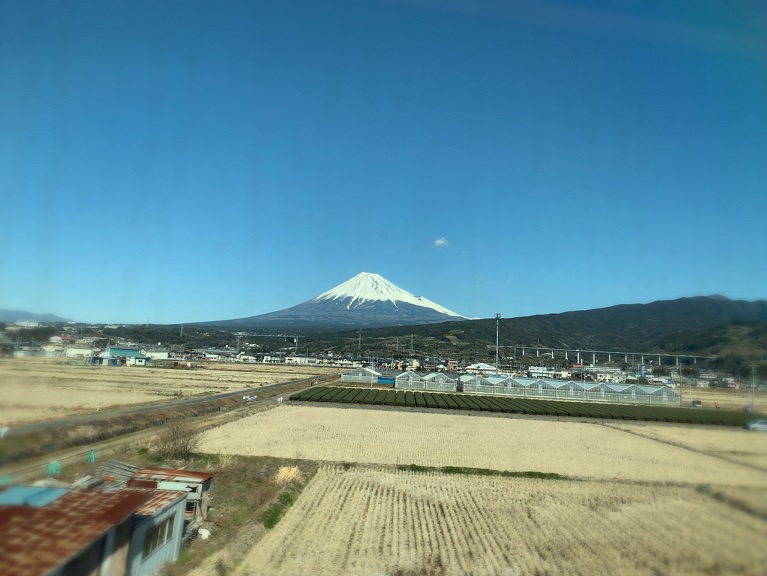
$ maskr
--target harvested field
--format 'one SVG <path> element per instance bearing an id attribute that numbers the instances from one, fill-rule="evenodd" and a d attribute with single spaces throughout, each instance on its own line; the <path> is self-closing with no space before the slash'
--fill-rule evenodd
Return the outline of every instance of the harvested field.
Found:
<path id="1" fill-rule="evenodd" d="M 751 398 L 750 391 L 746 389 L 724 388 L 703 388 L 683 386 L 676 391 L 681 393 L 684 405 L 689 407 L 691 399 L 697 399 L 701 400 L 703 408 L 712 409 L 717 405 L 723 410 L 743 411 L 744 407 L 750 403 Z M 767 412 L 767 392 L 760 390 L 755 392 L 754 399 L 755 411 L 761 413 Z"/>
<path id="2" fill-rule="evenodd" d="M 605 425 L 615 428 L 693 450 L 739 462 L 760 468 L 767 472 L 767 434 L 760 432 L 714 427 L 675 425 L 657 425 L 645 426 L 638 423 L 627 426 L 616 423 L 610 423 Z"/>
<path id="3" fill-rule="evenodd" d="M 767 523 L 686 486 L 632 485 L 613 483 L 467 476 L 326 466 L 321 469 L 286 516 L 247 556 L 237 573 L 283 575 L 310 573 L 314 575 L 355 574 L 467 574 L 762 574 L 767 561 Z"/>
<path id="4" fill-rule="evenodd" d="M 714 455 L 700 453 L 602 425 L 571 420 L 550 420 L 456 413 L 420 412 L 409 410 L 286 405 L 227 424 L 205 433 L 200 448 L 204 452 L 388 465 L 461 466 L 499 470 L 552 472 L 578 478 L 752 487 L 767 489 L 767 473 Z M 642 423 L 641 431 L 653 431 L 653 425 Z"/>
<path id="5" fill-rule="evenodd" d="M 0 359 L 0 425 L 10 425 L 96 411 L 114 407 L 155 402 L 187 396 L 221 393 L 297 379 L 334 374 L 334 369 L 263 364 L 197 363 L 190 369 L 139 367 L 99 367 L 68 364 L 61 359 L 28 358 Z"/>

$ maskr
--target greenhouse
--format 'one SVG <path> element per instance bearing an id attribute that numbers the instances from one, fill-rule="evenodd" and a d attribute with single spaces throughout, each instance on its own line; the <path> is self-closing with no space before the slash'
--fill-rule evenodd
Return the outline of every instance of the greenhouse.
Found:
<path id="1" fill-rule="evenodd" d="M 423 377 L 411 371 L 407 371 L 395 377 L 395 388 L 415 390 L 422 390 L 426 389 L 426 383 Z"/>
<path id="2" fill-rule="evenodd" d="M 426 385 L 427 390 L 456 392 L 457 387 L 457 380 L 446 375 L 446 374 L 439 372 L 432 372 L 424 377 L 424 381 Z"/>
<path id="3" fill-rule="evenodd" d="M 679 405 L 680 395 L 666 386 L 590 382 L 571 380 L 558 380 L 538 378 L 511 378 L 495 383 L 496 376 L 486 378 L 470 376 L 462 380 L 464 393 L 501 394 L 515 396 L 613 402 Z"/>
<path id="4" fill-rule="evenodd" d="M 462 384 L 464 392 L 469 393 L 500 394 L 509 394 L 508 390 L 510 378 L 495 376 L 482 377 L 482 376 L 469 374 L 461 377 L 460 380 Z"/>
<path id="5" fill-rule="evenodd" d="M 381 373 L 372 367 L 361 367 L 341 374 L 341 382 L 377 384 Z"/>
<path id="6" fill-rule="evenodd" d="M 343 373 L 340 379 L 344 382 L 351 382 L 392 386 L 398 389 L 451 392 L 458 390 L 470 394 L 504 395 L 522 397 L 646 404 L 679 405 L 680 397 L 678 393 L 665 386 L 595 382 L 579 380 L 561 380 L 542 378 L 487 376 L 472 374 L 461 375 L 457 380 L 443 373 L 434 372 L 424 376 L 412 371 L 408 371 L 395 376 L 388 373 L 384 375 L 370 366 Z"/>

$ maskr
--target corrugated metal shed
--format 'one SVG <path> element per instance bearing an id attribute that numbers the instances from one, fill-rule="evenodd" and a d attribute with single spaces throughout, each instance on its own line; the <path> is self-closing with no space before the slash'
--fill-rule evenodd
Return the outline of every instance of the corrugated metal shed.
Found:
<path id="1" fill-rule="evenodd" d="M 128 483 L 128 487 L 145 488 L 152 488 L 175 491 L 187 491 L 187 516 L 191 521 L 205 520 L 210 501 L 209 491 L 213 476 L 208 472 L 150 467 L 137 472 Z"/>
<path id="2" fill-rule="evenodd" d="M 0 506 L 0 559 L 0 576 L 13 576 L 47 574 L 56 568 L 64 565 L 114 526 L 128 518 L 142 505 L 151 500 L 151 494 L 134 491 L 121 491 L 107 492 L 88 490 L 74 490 L 43 507 L 17 506 Z"/>
<path id="3" fill-rule="evenodd" d="M 161 481 L 189 482 L 202 483 L 214 477 L 210 473 L 199 471 L 172 469 L 149 467 L 141 470 L 133 475 L 133 480 L 139 480 L 160 482 Z"/>
<path id="4" fill-rule="evenodd" d="M 104 490 L 113 490 L 125 486 L 135 473 L 142 468 L 114 460 L 110 460 L 102 464 L 97 470 L 96 476 L 104 480 Z"/>
<path id="5" fill-rule="evenodd" d="M 139 516 L 150 516 L 177 502 L 178 500 L 187 498 L 187 492 L 182 491 L 160 490 L 149 490 L 141 488 L 125 488 L 120 491 L 133 491 L 141 493 L 147 493 L 151 495 L 151 499 L 144 503 L 136 510 L 135 514 Z"/>

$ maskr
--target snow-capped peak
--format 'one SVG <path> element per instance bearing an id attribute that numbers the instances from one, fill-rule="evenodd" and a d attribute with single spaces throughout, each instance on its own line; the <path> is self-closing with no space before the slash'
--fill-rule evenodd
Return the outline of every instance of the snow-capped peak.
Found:
<path id="1" fill-rule="evenodd" d="M 423 297 L 416 296 L 398 287 L 381 276 L 375 273 L 361 272 L 345 282 L 313 299 L 315 301 L 349 299 L 346 309 L 350 309 L 368 301 L 390 301 L 396 306 L 397 301 L 432 309 L 441 313 L 461 318 L 465 318 Z"/>

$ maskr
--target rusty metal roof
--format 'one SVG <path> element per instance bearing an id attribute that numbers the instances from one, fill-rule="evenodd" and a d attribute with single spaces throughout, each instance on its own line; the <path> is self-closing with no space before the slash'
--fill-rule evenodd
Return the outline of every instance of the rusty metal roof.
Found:
<path id="1" fill-rule="evenodd" d="M 162 490 L 157 490 L 142 488 L 124 488 L 120 491 L 130 491 L 147 494 L 151 494 L 151 499 L 140 506 L 136 511 L 136 515 L 145 516 L 151 516 L 171 505 L 177 502 L 181 499 L 186 500 L 188 493 L 184 491 Z"/>
<path id="2" fill-rule="evenodd" d="M 135 513 L 137 509 L 151 500 L 152 493 L 133 491 L 119 491 L 107 492 L 91 490 L 73 490 L 44 507 L 16 506 L 0 506 L 0 559 L 0 576 L 14 576 L 47 574 L 54 569 L 65 564 L 115 525 L 120 523 Z"/>
<path id="3" fill-rule="evenodd" d="M 204 482 L 212 478 L 212 474 L 207 472 L 187 470 L 172 469 L 149 467 L 141 470 L 133 475 L 133 479 L 142 480 L 168 481 L 191 482 Z"/>

